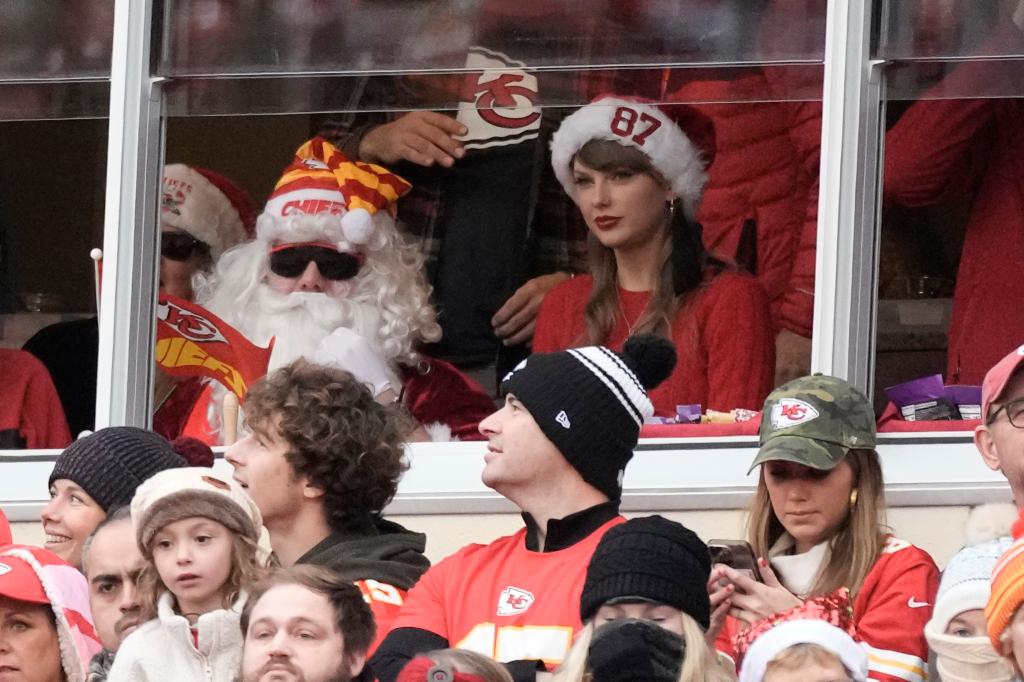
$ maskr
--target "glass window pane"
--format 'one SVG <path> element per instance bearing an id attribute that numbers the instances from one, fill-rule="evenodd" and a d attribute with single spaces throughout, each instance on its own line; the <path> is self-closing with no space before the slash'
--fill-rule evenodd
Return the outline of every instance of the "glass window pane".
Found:
<path id="1" fill-rule="evenodd" d="M 467 59 L 467 49 L 480 45 L 505 54 L 531 68 L 688 63 L 723 63 L 822 59 L 824 36 L 824 0 L 740 1 L 736 0 L 530 0 L 512 3 L 499 0 L 392 0 L 384 2 L 297 0 L 164 0 L 159 71 L 160 75 L 184 75 L 326 71 L 408 71 L 474 69 Z"/>
<path id="2" fill-rule="evenodd" d="M 987 370 L 1024 339 L 1024 323 L 1018 302 L 1024 294 L 1019 274 L 1024 264 L 1024 193 L 1018 180 L 1024 142 L 1019 130 L 1024 110 L 1024 18 L 1016 1 L 992 3 L 880 2 L 883 18 L 879 55 L 894 60 L 886 72 L 887 123 L 884 158 L 875 406 L 882 408 L 887 403 L 883 388 L 931 374 L 940 374 L 946 384 L 980 385 Z"/>
<path id="3" fill-rule="evenodd" d="M 5 0 L 0 6 L 0 79 L 6 79 L 109 78 L 113 24 L 113 0 Z"/>
<path id="4" fill-rule="evenodd" d="M 696 270 L 697 288 L 673 304 L 686 331 L 674 330 L 685 370 L 655 398 L 661 416 L 675 415 L 676 404 L 699 404 L 705 409 L 759 408 L 765 394 L 776 383 L 775 342 L 778 335 L 781 371 L 799 375 L 807 371 L 812 323 L 822 66 L 789 64 L 774 66 L 565 70 L 529 73 L 508 64 L 498 73 L 516 76 L 501 86 L 523 96 L 504 107 L 484 72 L 353 76 L 334 79 L 305 77 L 239 81 L 183 78 L 169 89 L 169 110 L 179 114 L 244 109 L 255 101 L 266 103 L 268 116 L 173 116 L 167 123 L 167 161 L 207 167 L 229 176 L 255 197 L 266 198 L 300 143 L 319 132 L 353 157 L 380 162 L 412 183 L 413 191 L 398 201 L 398 227 L 426 258 L 423 273 L 445 334 L 441 342 L 422 347 L 426 354 L 449 362 L 493 393 L 497 379 L 530 350 L 525 344 L 502 345 L 491 320 L 522 288 L 565 286 L 570 274 L 586 275 L 595 264 L 586 256 L 587 222 L 551 169 L 550 136 L 575 109 L 603 91 L 647 98 L 665 106 L 688 103 L 712 124 L 714 135 L 703 141 L 713 162 L 696 219 L 686 233 L 691 240 L 699 235 L 712 258 Z M 376 134 L 386 139 L 395 124 L 423 109 L 444 113 L 467 127 L 465 156 L 446 168 L 436 162 L 429 167 L 377 152 L 365 141 Z M 254 303 L 248 317 L 231 318 L 242 302 L 230 309 L 214 309 L 264 346 L 274 325 L 253 320 L 273 317 Z M 583 309 L 556 324 L 583 330 Z M 623 324 L 637 323 L 643 302 Z M 575 346 L 579 338 L 549 342 Z M 236 276 L 260 278 L 256 269 Z M 298 103 L 294 114 L 281 101 Z M 225 106 L 231 92 L 239 101 Z"/>
<path id="5" fill-rule="evenodd" d="M 60 399 L 51 422 L 45 418 L 46 400 L 23 404 L 26 422 L 51 435 L 66 418 L 72 434 L 92 428 L 95 408 L 97 337 L 94 266 L 90 251 L 102 245 L 107 121 L 99 120 L 12 122 L 0 123 L 0 148 L 5 149 L 0 181 L 0 349 L 27 349 L 46 365 Z M 10 370 L 9 362 L 28 368 L 24 357 L 1 356 L 0 383 L 27 375 Z M 30 447 L 62 447 L 65 442 L 32 442 L 30 435 L 20 445 Z M 0 391 L 4 396 L 23 395 L 13 387 L 3 386 Z M 10 441 L 2 442 L 0 448 L 12 446 Z"/>

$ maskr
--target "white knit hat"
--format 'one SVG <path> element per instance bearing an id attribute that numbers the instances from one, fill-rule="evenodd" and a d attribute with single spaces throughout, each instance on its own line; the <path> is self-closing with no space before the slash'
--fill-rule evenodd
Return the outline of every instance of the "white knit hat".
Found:
<path id="1" fill-rule="evenodd" d="M 201 467 L 185 467 L 161 471 L 139 485 L 131 504 L 131 515 L 140 552 L 147 558 L 152 556 L 149 546 L 153 537 L 162 527 L 179 520 L 198 516 L 212 519 L 238 534 L 247 536 L 255 542 L 259 539 L 262 519 L 259 509 L 236 481 L 209 468 Z"/>
<path id="2" fill-rule="evenodd" d="M 926 628 L 930 632 L 943 633 L 951 620 L 959 614 L 969 610 L 984 609 L 989 597 L 992 572 L 1000 557 L 1011 545 L 1010 529 L 1017 516 L 1017 511 L 1012 504 L 998 505 L 982 505 L 972 510 L 968 522 L 967 534 L 969 546 L 963 548 L 949 560 L 944 569 L 934 604 L 933 615 Z"/>
<path id="3" fill-rule="evenodd" d="M 799 644 L 815 644 L 835 654 L 840 660 L 855 682 L 865 682 L 868 674 L 868 658 L 866 650 L 843 630 L 819 619 L 804 619 L 783 622 L 773 627 L 756 638 L 747 651 L 743 661 L 738 682 L 760 682 L 763 678 L 768 664 L 787 648 Z"/>
<path id="4" fill-rule="evenodd" d="M 687 217 L 694 218 L 706 179 L 705 167 L 709 166 L 715 152 L 713 125 L 709 119 L 692 107 L 680 104 L 659 105 L 643 99 L 613 96 L 602 96 L 567 117 L 551 139 L 551 159 L 555 175 L 569 196 L 576 202 L 576 189 L 571 164 L 576 153 L 590 140 L 606 140 L 637 148 L 644 153 L 680 199 Z"/>

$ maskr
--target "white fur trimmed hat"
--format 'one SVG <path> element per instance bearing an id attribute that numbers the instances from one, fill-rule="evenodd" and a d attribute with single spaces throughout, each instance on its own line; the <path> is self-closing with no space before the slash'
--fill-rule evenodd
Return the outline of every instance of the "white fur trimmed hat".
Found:
<path id="1" fill-rule="evenodd" d="M 236 481 L 209 468 L 201 467 L 185 467 L 161 471 L 139 485 L 131 504 L 131 515 L 138 545 L 143 556 L 151 559 L 150 544 L 154 536 L 162 527 L 179 520 L 198 516 L 214 520 L 236 533 L 257 541 L 261 532 L 262 519 L 259 509 Z"/>
<path id="2" fill-rule="evenodd" d="M 658 104 L 644 99 L 604 94 L 567 117 L 552 137 L 551 158 L 555 175 L 569 196 L 576 202 L 576 191 L 571 163 L 578 151 L 590 140 L 605 140 L 636 148 L 643 152 L 681 200 L 686 215 L 693 219 L 707 178 L 705 169 L 710 166 L 715 150 L 714 128 L 711 120 L 692 107 L 684 104 Z"/>
<path id="3" fill-rule="evenodd" d="M 247 194 L 227 178 L 210 170 L 181 164 L 169 164 L 164 169 L 161 204 L 161 222 L 186 232 L 209 246 L 211 255 L 215 261 L 224 251 L 252 237 L 255 229 L 255 207 Z"/>

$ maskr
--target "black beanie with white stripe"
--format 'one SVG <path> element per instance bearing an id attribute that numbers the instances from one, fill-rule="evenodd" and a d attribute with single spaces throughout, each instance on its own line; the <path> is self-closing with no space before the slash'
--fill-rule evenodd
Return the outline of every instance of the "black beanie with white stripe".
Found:
<path id="1" fill-rule="evenodd" d="M 511 393 L 530 413 L 540 428 L 585 481 L 613 499 L 621 498 L 623 470 L 633 454 L 643 421 L 654 414 L 647 392 L 669 376 L 676 363 L 675 348 L 669 340 L 653 334 L 640 334 L 627 340 L 620 354 L 599 345 L 530 356 L 505 377 L 502 387 L 504 393 Z"/>

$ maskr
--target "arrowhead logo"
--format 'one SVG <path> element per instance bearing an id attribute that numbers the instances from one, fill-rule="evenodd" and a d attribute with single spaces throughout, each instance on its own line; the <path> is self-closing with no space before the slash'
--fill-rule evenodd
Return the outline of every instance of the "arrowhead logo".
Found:
<path id="1" fill-rule="evenodd" d="M 511 586 L 509 586 L 502 591 L 498 602 L 497 611 L 497 615 L 502 616 L 509 616 L 523 613 L 528 610 L 534 601 L 534 595 L 528 591 Z"/>
<path id="2" fill-rule="evenodd" d="M 566 429 L 570 429 L 571 425 L 570 421 L 564 409 L 556 415 L 555 419 L 562 427 Z"/>
<path id="3" fill-rule="evenodd" d="M 793 398 L 782 398 L 771 410 L 771 423 L 775 429 L 790 427 L 810 421 L 818 417 L 819 413 L 813 406 L 801 400 Z"/>

